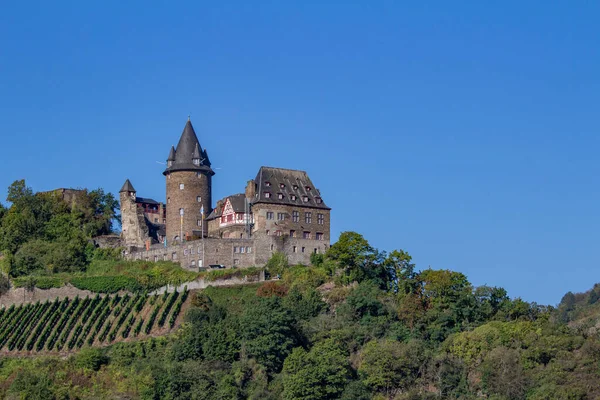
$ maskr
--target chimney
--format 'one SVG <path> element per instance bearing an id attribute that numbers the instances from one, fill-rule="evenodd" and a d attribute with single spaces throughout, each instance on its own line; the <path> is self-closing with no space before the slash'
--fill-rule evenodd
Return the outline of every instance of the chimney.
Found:
<path id="1" fill-rule="evenodd" d="M 249 201 L 253 201 L 255 197 L 256 193 L 256 185 L 254 180 L 249 180 L 246 187 L 245 192 L 246 197 Z"/>

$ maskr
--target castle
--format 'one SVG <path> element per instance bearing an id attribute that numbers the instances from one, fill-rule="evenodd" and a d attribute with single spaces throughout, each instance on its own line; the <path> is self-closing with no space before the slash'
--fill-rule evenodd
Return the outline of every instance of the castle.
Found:
<path id="1" fill-rule="evenodd" d="M 264 265 L 275 251 L 286 253 L 290 263 L 309 264 L 311 253 L 324 253 L 330 245 L 330 209 L 324 202 L 319 191 L 304 171 L 261 166 L 255 178 L 247 182 L 244 192 L 227 196 L 212 206 L 212 180 L 214 173 L 206 149 L 202 148 L 189 117 L 177 146 L 171 147 L 164 172 L 166 183 L 166 204 L 148 198 L 138 197 L 132 184 L 128 178 L 120 191 L 120 202 L 122 226 L 121 238 L 126 247 L 125 258 L 151 261 L 168 260 L 178 262 L 184 267 L 194 269 L 211 267 L 243 267 Z"/>

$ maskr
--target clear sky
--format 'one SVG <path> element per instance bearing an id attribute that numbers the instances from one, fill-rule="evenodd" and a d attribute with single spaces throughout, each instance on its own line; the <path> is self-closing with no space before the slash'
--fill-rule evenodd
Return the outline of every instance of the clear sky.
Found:
<path id="1" fill-rule="evenodd" d="M 0 176 L 0 199 L 4 201 L 8 184 L 23 177 L 36 191 L 62 187 L 102 187 L 116 194 L 127 177 L 142 196 L 165 201 L 163 169 L 171 145 L 176 144 L 189 113 L 202 145 L 208 149 L 215 171 L 213 200 L 241 191 L 262 165 L 306 170 L 332 210 L 332 237 L 347 229 L 360 232 L 379 250 L 406 249 L 420 268 L 452 269 L 465 273 L 473 283 L 506 287 L 511 296 L 555 305 L 566 291 L 584 291 L 600 280 L 600 162 L 598 158 L 600 147 L 600 8 L 597 2 L 502 1 L 430 2 L 363 1 L 162 2 L 50 2 L 6 1 L 0 13 L 0 146 L 3 161 Z"/>

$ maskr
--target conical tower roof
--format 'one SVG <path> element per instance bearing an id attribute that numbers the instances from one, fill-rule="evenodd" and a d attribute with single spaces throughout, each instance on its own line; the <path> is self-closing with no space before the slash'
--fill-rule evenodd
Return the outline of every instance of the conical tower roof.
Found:
<path id="1" fill-rule="evenodd" d="M 176 171 L 202 171 L 214 175 L 214 173 L 210 167 L 210 163 L 206 155 L 206 152 L 202 148 L 190 120 L 188 119 L 182 133 L 176 148 L 171 150 L 168 161 L 172 161 L 172 163 L 164 172 L 165 176 L 168 173 Z M 192 160 L 197 157 L 201 160 L 199 165 L 195 165 Z"/>
<path id="2" fill-rule="evenodd" d="M 171 146 L 171 147 L 167 161 L 175 161 L 175 155 L 176 155 L 174 146 Z"/>
<path id="3" fill-rule="evenodd" d="M 136 191 L 128 178 L 126 180 L 120 191 L 120 193 L 123 192 L 136 192 Z"/>

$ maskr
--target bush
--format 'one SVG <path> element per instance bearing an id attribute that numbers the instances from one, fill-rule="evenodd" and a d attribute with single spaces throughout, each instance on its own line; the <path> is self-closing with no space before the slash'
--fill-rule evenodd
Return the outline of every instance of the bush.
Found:
<path id="1" fill-rule="evenodd" d="M 82 277 L 72 278 L 70 281 L 73 286 L 83 290 L 89 290 L 98 293 L 115 293 L 121 290 L 125 290 L 133 292 L 140 291 L 143 289 L 142 285 L 134 278 L 123 276 L 92 276 L 90 277 Z"/>
<path id="2" fill-rule="evenodd" d="M 77 367 L 86 369 L 94 371 L 98 371 L 101 366 L 108 363 L 108 358 L 104 355 L 102 350 L 97 348 L 87 348 L 81 350 L 75 359 L 75 363 Z"/>
<path id="3" fill-rule="evenodd" d="M 287 269 L 289 265 L 288 263 L 288 259 L 285 253 L 281 252 L 275 252 L 268 261 L 265 266 L 271 275 L 281 275 Z"/>

